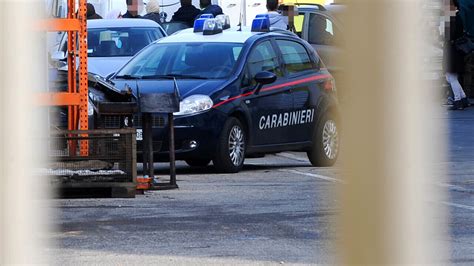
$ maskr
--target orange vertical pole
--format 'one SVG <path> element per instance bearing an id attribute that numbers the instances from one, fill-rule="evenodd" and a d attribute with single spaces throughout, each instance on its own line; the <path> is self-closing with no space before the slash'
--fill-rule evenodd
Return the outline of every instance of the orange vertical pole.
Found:
<path id="1" fill-rule="evenodd" d="M 68 31 L 68 43 L 67 47 L 68 59 L 68 93 L 77 93 L 76 67 L 76 31 Z M 77 110 L 77 106 L 68 106 L 68 130 L 77 130 L 77 124 L 76 120 Z M 76 19 L 75 8 L 75 0 L 68 0 L 67 18 L 72 19 Z M 69 151 L 71 155 L 75 155 L 76 151 L 77 143 L 73 141 L 69 142 L 70 151 Z"/>
<path id="2" fill-rule="evenodd" d="M 68 45 L 67 49 L 68 57 L 68 93 L 76 93 L 77 91 L 76 86 L 77 88 L 76 71 L 76 32 L 72 31 L 68 31 Z M 76 106 L 68 106 L 68 130 L 75 130 L 77 129 L 75 121 L 76 111 Z M 68 0 L 68 11 L 67 18 L 72 19 L 76 18 L 75 9 L 75 0 Z"/>
<path id="3" fill-rule="evenodd" d="M 38 93 L 37 102 L 40 105 L 63 106 L 67 106 L 68 112 L 68 130 L 88 130 L 88 82 L 87 59 L 87 4 L 86 0 L 67 0 L 68 7 L 66 19 L 51 19 L 40 22 L 36 27 L 39 29 L 46 29 L 52 31 L 67 31 L 68 36 L 67 47 L 68 81 L 68 91 L 56 93 Z M 88 141 L 83 141 L 79 143 L 76 141 L 69 141 L 70 155 L 77 155 L 77 145 L 80 145 L 80 153 L 83 157 L 88 155 Z M 78 9 L 76 13 L 76 4 L 78 1 Z"/>
<path id="4" fill-rule="evenodd" d="M 80 104 L 78 107 L 78 121 L 80 130 L 88 130 L 88 82 L 87 59 L 87 49 L 88 51 L 87 42 L 87 11 L 86 0 L 79 0 L 79 5 L 78 18 L 80 21 L 80 28 L 78 36 L 79 40 L 79 63 L 80 61 L 79 70 L 79 90 Z M 88 156 L 88 141 L 82 141 L 80 147 L 81 155 Z"/>

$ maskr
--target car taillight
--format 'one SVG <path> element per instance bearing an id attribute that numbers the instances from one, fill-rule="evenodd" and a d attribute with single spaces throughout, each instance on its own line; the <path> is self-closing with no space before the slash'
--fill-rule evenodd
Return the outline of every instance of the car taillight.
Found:
<path id="1" fill-rule="evenodd" d="M 325 91 L 332 92 L 336 90 L 334 79 L 330 79 L 325 81 L 323 87 Z"/>

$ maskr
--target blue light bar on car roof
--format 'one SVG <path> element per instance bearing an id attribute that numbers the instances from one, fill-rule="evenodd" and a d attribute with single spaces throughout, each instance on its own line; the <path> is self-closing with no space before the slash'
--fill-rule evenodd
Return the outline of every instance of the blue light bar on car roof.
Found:
<path id="1" fill-rule="evenodd" d="M 199 18 L 204 18 L 205 19 L 209 18 L 213 18 L 215 17 L 211 14 L 202 14 L 202 16 L 201 14 Z"/>
<path id="2" fill-rule="evenodd" d="M 223 26 L 220 20 L 216 19 L 206 19 L 204 23 L 203 30 L 203 35 L 211 35 L 215 34 L 220 33 L 223 31 Z"/>
<path id="3" fill-rule="evenodd" d="M 269 18 L 269 15 L 267 14 L 257 14 L 255 18 Z"/>
<path id="4" fill-rule="evenodd" d="M 256 17 L 252 22 L 251 32 L 268 32 L 270 29 L 270 22 L 268 14 L 260 14 L 256 16 Z"/>
<path id="5" fill-rule="evenodd" d="M 222 15 L 217 15 L 216 18 L 218 20 L 222 23 L 223 30 L 231 28 L 230 27 L 230 19 L 228 15 L 220 14 Z"/>
<path id="6" fill-rule="evenodd" d="M 193 32 L 203 32 L 204 22 L 208 19 L 206 18 L 198 18 L 200 19 L 196 19 L 194 23 L 194 27 L 192 28 L 194 28 Z"/>

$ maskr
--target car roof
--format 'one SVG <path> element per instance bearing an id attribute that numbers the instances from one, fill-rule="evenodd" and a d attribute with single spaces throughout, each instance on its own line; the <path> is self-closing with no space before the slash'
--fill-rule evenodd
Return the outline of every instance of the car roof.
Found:
<path id="1" fill-rule="evenodd" d="M 154 21 L 147 19 L 128 19 L 124 18 L 126 19 L 100 19 L 88 20 L 87 22 L 87 26 L 89 29 L 100 28 L 127 27 L 159 27 L 159 24 Z"/>
<path id="2" fill-rule="evenodd" d="M 321 8 L 320 6 L 316 5 L 305 4 L 301 4 L 297 6 L 298 10 L 302 10 L 309 11 L 307 10 L 314 11 L 318 11 L 324 13 L 337 14 L 342 12 L 347 9 L 345 5 L 337 4 L 326 5 Z"/>
<path id="3" fill-rule="evenodd" d="M 289 31 L 274 28 L 267 32 L 252 32 L 251 27 L 245 26 L 240 27 L 236 26 L 219 33 L 212 35 L 203 35 L 203 33 L 194 33 L 192 28 L 185 29 L 177 32 L 169 36 L 156 41 L 160 43 L 197 42 L 210 42 L 233 43 L 244 43 L 250 38 L 254 36 L 260 36 L 262 37 L 270 35 L 273 36 L 283 36 L 298 37 L 293 33 Z"/>
<path id="4" fill-rule="evenodd" d="M 161 39 L 156 42 L 161 43 L 171 43 L 208 42 L 234 43 L 244 43 L 251 37 L 257 34 L 257 32 L 229 30 L 225 30 L 221 33 L 210 35 L 203 35 L 203 33 L 194 33 L 192 29 L 186 29 L 170 36 Z"/>
<path id="5" fill-rule="evenodd" d="M 303 4 L 298 6 L 298 10 L 301 11 L 312 11 L 320 13 L 325 14 L 342 22 L 343 20 L 342 18 L 344 13 L 346 9 L 346 6 L 341 4 L 337 4 L 325 5 L 323 10 L 316 5 L 309 5 Z"/>

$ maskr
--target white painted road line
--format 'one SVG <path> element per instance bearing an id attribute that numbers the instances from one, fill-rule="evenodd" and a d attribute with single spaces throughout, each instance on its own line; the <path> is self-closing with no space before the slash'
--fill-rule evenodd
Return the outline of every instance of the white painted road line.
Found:
<path id="1" fill-rule="evenodd" d="M 454 207 L 459 208 L 465 209 L 469 210 L 474 211 L 474 206 L 471 206 L 459 204 L 447 202 L 442 202 L 443 204 Z"/>
<path id="2" fill-rule="evenodd" d="M 437 183 L 438 186 L 443 187 L 454 189 L 464 189 L 463 187 L 459 186 L 446 183 Z"/>
<path id="3" fill-rule="evenodd" d="M 335 183 L 345 184 L 346 183 L 338 179 L 322 175 L 304 172 L 299 171 L 291 169 L 281 169 L 283 170 L 279 170 L 279 171 L 292 173 L 302 175 L 313 177 L 323 180 Z M 444 204 L 448 206 L 474 211 L 474 206 L 459 204 L 448 202 L 441 202 Z M 447 184 L 438 184 L 439 186 L 451 188 L 449 187 L 456 187 L 458 186 Z"/>
<path id="4" fill-rule="evenodd" d="M 279 153 L 275 155 L 278 156 L 283 157 L 285 158 L 294 160 L 302 162 L 306 162 L 309 163 L 309 162 L 308 158 L 305 158 L 294 155 L 294 154 L 282 152 L 283 153 Z"/>
<path id="5" fill-rule="evenodd" d="M 330 182 L 343 184 L 346 182 L 341 181 L 341 180 L 326 176 L 317 174 L 308 173 L 290 169 L 279 170 L 281 171 L 302 175 L 313 177 Z M 459 204 L 448 202 L 441 202 L 444 204 L 448 206 L 474 211 L 474 206 L 471 206 Z M 450 187 L 454 185 L 444 184 L 438 184 L 446 187 Z"/>
<path id="6" fill-rule="evenodd" d="M 305 172 L 301 172 L 296 170 L 288 169 L 280 170 L 280 171 L 289 172 L 291 173 L 303 175 L 317 178 L 323 180 L 335 183 L 339 183 L 343 184 L 344 182 L 338 179 L 322 175 L 309 173 Z"/>
<path id="7" fill-rule="evenodd" d="M 465 188 L 461 186 L 449 184 L 443 183 L 438 183 L 437 185 L 441 187 L 447 188 L 452 191 L 465 193 L 469 193 L 474 194 L 474 190 Z"/>

